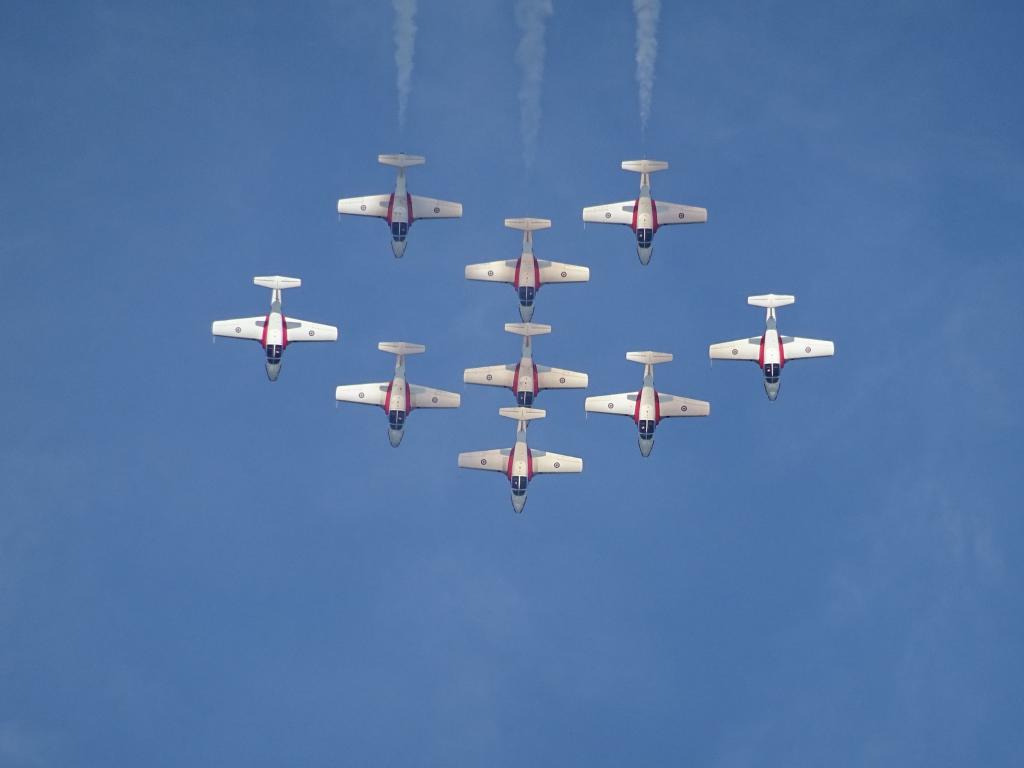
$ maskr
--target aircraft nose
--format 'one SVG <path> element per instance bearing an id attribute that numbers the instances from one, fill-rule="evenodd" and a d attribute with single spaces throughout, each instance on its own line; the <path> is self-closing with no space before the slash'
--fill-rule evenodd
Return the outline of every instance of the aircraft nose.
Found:
<path id="1" fill-rule="evenodd" d="M 516 513 L 521 513 L 525 507 L 526 499 L 526 494 L 516 496 L 518 495 L 512 495 L 511 498 L 512 504 Z"/>
<path id="2" fill-rule="evenodd" d="M 638 441 L 640 451 L 643 457 L 648 457 L 653 449 L 653 438 L 639 438 Z"/>
<path id="3" fill-rule="evenodd" d="M 389 428 L 388 431 L 389 441 L 391 446 L 397 448 L 400 444 L 404 435 L 404 430 L 397 430 Z"/>
<path id="4" fill-rule="evenodd" d="M 404 254 L 406 247 L 406 241 L 402 241 L 392 240 L 392 248 L 395 258 L 401 258 Z"/>
<path id="5" fill-rule="evenodd" d="M 278 379 L 281 367 L 280 363 L 273 364 L 271 363 L 265 363 L 267 375 L 270 381 L 275 381 Z"/>

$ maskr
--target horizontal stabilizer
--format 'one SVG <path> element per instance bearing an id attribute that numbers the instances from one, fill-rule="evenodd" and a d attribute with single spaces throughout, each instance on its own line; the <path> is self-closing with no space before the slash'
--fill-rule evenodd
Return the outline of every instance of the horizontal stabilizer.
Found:
<path id="1" fill-rule="evenodd" d="M 504 326 L 504 331 L 526 337 L 530 337 L 538 335 L 542 335 L 550 333 L 552 329 L 551 325 L 531 323 L 506 323 Z"/>
<path id="2" fill-rule="evenodd" d="M 382 164 L 401 168 L 425 164 L 425 158 L 420 156 L 401 154 L 382 154 L 378 156 L 378 162 Z"/>
<path id="3" fill-rule="evenodd" d="M 403 342 L 381 342 L 377 345 L 379 350 L 397 355 L 410 355 L 424 353 L 426 349 L 425 345 Z"/>
<path id="4" fill-rule="evenodd" d="M 509 228 L 524 231 L 532 231 L 550 228 L 552 224 L 551 220 L 534 218 L 509 218 L 504 220 L 504 225 Z"/>
<path id="5" fill-rule="evenodd" d="M 297 278 L 280 276 L 258 276 L 253 279 L 255 285 L 278 290 L 294 288 L 301 286 L 301 279 Z"/>
<path id="6" fill-rule="evenodd" d="M 507 407 L 499 409 L 499 415 L 508 418 L 520 421 L 527 421 L 546 417 L 546 411 L 542 409 L 529 408 L 525 407 Z"/>
<path id="7" fill-rule="evenodd" d="M 636 351 L 632 352 L 627 352 L 625 356 L 627 360 L 647 365 L 648 364 L 653 365 L 672 361 L 673 357 L 672 353 L 668 353 L 649 351 Z"/>
<path id="8" fill-rule="evenodd" d="M 791 295 L 783 295 L 768 294 L 748 297 L 748 305 L 757 306 L 767 308 L 775 308 L 792 304 L 795 302 L 795 297 Z"/>
<path id="9" fill-rule="evenodd" d="M 669 165 L 667 161 L 651 160 L 632 160 L 622 162 L 620 167 L 624 170 L 640 173 L 650 173 L 668 169 Z"/>

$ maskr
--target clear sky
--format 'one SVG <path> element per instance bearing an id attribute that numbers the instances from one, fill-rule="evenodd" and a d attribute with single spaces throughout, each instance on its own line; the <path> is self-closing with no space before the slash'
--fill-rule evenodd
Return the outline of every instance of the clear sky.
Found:
<path id="1" fill-rule="evenodd" d="M 5 3 L 0 12 L 0 270 L 5 298 L 5 431 L 0 457 L 0 767 L 27 766 L 1024 765 L 1020 398 L 1024 219 L 1023 14 L 1016 3 L 664 3 L 650 119 L 641 136 L 631 3 L 559 2 L 547 20 L 534 163 L 525 166 L 512 2 L 421 3 L 404 128 L 400 129 L 390 3 Z M 591 267 L 589 285 L 542 288 L 535 319 L 555 329 L 535 343 L 538 362 L 590 372 L 590 395 L 638 389 L 641 369 L 623 358 L 629 349 L 672 351 L 676 360 L 657 369 L 659 390 L 712 401 L 711 418 L 662 422 L 651 458 L 641 459 L 629 420 L 584 415 L 582 391 L 541 393 L 549 417 L 529 430 L 534 447 L 585 457 L 583 475 L 537 478 L 523 516 L 514 516 L 502 476 L 456 469 L 457 452 L 511 445 L 514 425 L 496 415 L 511 393 L 461 385 L 462 368 L 514 360 L 519 342 L 500 328 L 518 317 L 511 288 L 464 281 L 465 263 L 516 256 L 520 237 L 501 225 L 507 216 L 548 216 L 555 226 L 537 236 L 538 255 Z M 335 385 L 387 379 L 393 360 L 375 349 L 380 339 L 426 343 L 429 352 L 408 362 L 412 382 L 464 392 L 460 411 L 413 412 L 402 447 L 390 448 L 381 411 L 333 404 Z M 759 333 L 764 315 L 744 298 L 767 291 L 798 296 L 779 316 L 783 333 L 836 340 L 836 358 L 787 365 L 778 402 L 768 403 L 753 364 L 707 363 L 707 344 Z M 280 381 L 267 382 L 258 344 L 209 339 L 211 320 L 263 313 L 269 300 L 254 274 L 301 276 L 303 287 L 285 294 L 285 312 L 340 327 L 338 343 L 288 348 Z M 640 267 L 628 229 L 581 225 L 581 207 L 631 198 L 638 180 L 618 163 L 645 155 L 672 163 L 653 179 L 655 197 L 709 208 L 709 224 L 660 230 L 651 266 Z M 390 192 L 394 174 L 375 155 L 403 150 L 428 157 L 409 177 L 411 192 L 465 203 L 463 220 L 415 224 L 404 260 L 393 259 L 383 222 L 335 216 L 337 197 Z"/>

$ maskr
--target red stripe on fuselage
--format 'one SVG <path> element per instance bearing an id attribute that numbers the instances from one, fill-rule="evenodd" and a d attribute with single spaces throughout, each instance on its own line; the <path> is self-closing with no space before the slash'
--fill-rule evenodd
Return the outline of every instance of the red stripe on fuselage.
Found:
<path id="1" fill-rule="evenodd" d="M 394 199 L 394 193 L 390 193 L 389 200 L 387 209 L 386 220 L 389 226 L 390 226 L 392 222 L 392 218 Z"/>
<path id="2" fill-rule="evenodd" d="M 780 371 L 785 363 L 785 359 L 783 343 L 780 335 L 778 338 L 779 350 L 779 357 Z"/>
<path id="3" fill-rule="evenodd" d="M 763 334 L 760 340 L 758 361 L 758 365 L 763 368 L 764 364 L 764 349 L 765 339 Z"/>
<path id="4" fill-rule="evenodd" d="M 638 392 L 633 418 L 635 423 L 639 423 L 639 414 L 641 405 L 643 389 Z"/>
<path id="5" fill-rule="evenodd" d="M 540 288 L 541 282 L 539 272 L 539 263 L 537 258 L 533 255 L 534 279 L 534 284 L 535 290 Z"/>
<path id="6" fill-rule="evenodd" d="M 413 222 L 413 209 L 411 197 L 411 194 L 407 193 L 407 222 L 410 227 Z"/>
<path id="7" fill-rule="evenodd" d="M 632 218 L 631 228 L 635 233 L 637 229 L 638 210 L 639 197 L 634 203 Z"/>
<path id="8" fill-rule="evenodd" d="M 656 424 L 660 423 L 660 401 L 658 395 L 657 390 L 653 390 L 654 395 L 655 415 L 655 422 Z"/>
<path id="9" fill-rule="evenodd" d="M 515 289 L 518 291 L 519 288 L 520 272 L 522 257 L 521 255 L 517 260 L 515 269 L 514 284 Z"/>
<path id="10" fill-rule="evenodd" d="M 389 411 L 391 393 L 394 381 L 389 382 L 383 407 L 386 413 Z"/>
<path id="11" fill-rule="evenodd" d="M 287 346 L 288 342 L 287 325 L 285 317 L 282 312 L 281 316 L 282 326 L 282 350 Z"/>
<path id="12" fill-rule="evenodd" d="M 534 473 L 533 466 L 532 453 L 527 446 L 528 471 L 528 481 L 532 479 Z"/>
<path id="13" fill-rule="evenodd" d="M 410 387 L 407 381 L 405 387 L 405 412 L 406 414 L 410 413 L 412 409 Z"/>
<path id="14" fill-rule="evenodd" d="M 263 347 L 266 348 L 267 342 L 267 338 L 269 323 L 269 318 L 270 316 L 268 312 L 265 319 L 260 342 Z"/>
<path id="15" fill-rule="evenodd" d="M 535 363 L 532 364 L 533 372 L 533 393 L 535 398 L 539 393 L 539 379 L 538 374 L 537 367 Z"/>
<path id="16" fill-rule="evenodd" d="M 507 476 L 511 482 L 513 470 L 513 464 L 515 453 L 515 447 L 510 451 L 506 471 Z"/>
<path id="17" fill-rule="evenodd" d="M 652 198 L 651 203 L 653 222 L 653 226 L 652 233 L 657 231 L 658 227 L 658 221 L 656 205 L 656 201 Z"/>
<path id="18" fill-rule="evenodd" d="M 515 369 L 512 389 L 514 393 L 518 395 L 519 387 L 519 378 L 520 364 L 522 363 L 517 363 Z"/>

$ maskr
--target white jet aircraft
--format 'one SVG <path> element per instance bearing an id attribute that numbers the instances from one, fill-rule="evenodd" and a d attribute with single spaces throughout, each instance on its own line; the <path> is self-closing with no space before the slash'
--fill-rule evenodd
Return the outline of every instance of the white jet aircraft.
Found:
<path id="1" fill-rule="evenodd" d="M 391 230 L 393 254 L 397 259 L 404 255 L 409 228 L 416 219 L 458 218 L 462 216 L 462 204 L 412 195 L 407 192 L 405 173 L 407 167 L 424 164 L 425 157 L 404 154 L 392 155 L 383 154 L 378 156 L 379 163 L 399 168 L 394 192 L 389 195 L 377 195 L 340 199 L 337 205 L 338 214 L 343 214 L 378 217 L 386 220 Z"/>
<path id="2" fill-rule="evenodd" d="M 654 375 L 652 366 L 673 360 L 672 354 L 652 351 L 626 352 L 626 359 L 644 365 L 643 385 L 639 392 L 588 397 L 585 402 L 585 410 L 589 412 L 628 416 L 637 424 L 639 435 L 638 444 L 642 456 L 647 457 L 652 451 L 655 428 L 661 419 L 674 417 L 709 416 L 711 406 L 708 402 L 658 392 L 653 385 Z"/>
<path id="3" fill-rule="evenodd" d="M 405 356 L 425 352 L 425 346 L 403 342 L 380 342 L 377 349 L 397 355 L 394 378 L 390 381 L 385 382 L 337 386 L 336 391 L 336 401 L 379 406 L 386 412 L 389 424 L 388 434 L 391 447 L 399 447 L 403 436 L 406 417 L 416 408 L 458 408 L 462 397 L 456 393 L 410 384 L 405 377 Z"/>
<path id="4" fill-rule="evenodd" d="M 587 207 L 583 209 L 583 222 L 618 224 L 630 226 L 636 236 L 638 257 L 643 265 L 649 264 L 653 251 L 653 237 L 659 227 L 678 224 L 703 223 L 707 222 L 707 209 L 698 207 L 656 201 L 651 197 L 650 174 L 668 168 L 668 162 L 653 160 L 634 160 L 621 162 L 621 169 L 641 173 L 640 194 L 638 198 L 617 203 Z"/>
<path id="5" fill-rule="evenodd" d="M 339 333 L 335 326 L 315 323 L 284 316 L 281 306 L 281 290 L 299 287 L 302 281 L 297 278 L 278 276 L 258 276 L 253 278 L 253 284 L 272 289 L 271 306 L 269 312 L 263 316 L 214 321 L 211 329 L 214 336 L 257 340 L 265 350 L 267 376 L 272 381 L 276 381 L 279 375 L 284 350 L 290 343 L 312 341 L 336 341 Z"/>
<path id="6" fill-rule="evenodd" d="M 464 369 L 464 383 L 511 388 L 520 406 L 531 406 L 540 390 L 556 388 L 586 388 L 588 384 L 588 374 L 537 365 L 532 358 L 531 337 L 552 332 L 550 325 L 523 323 L 507 323 L 504 327 L 505 331 L 523 336 L 521 358 L 519 363 Z"/>
<path id="7" fill-rule="evenodd" d="M 557 473 L 581 473 L 584 461 L 580 458 L 531 449 L 527 445 L 527 427 L 530 420 L 544 418 L 546 414 L 544 410 L 521 407 L 499 409 L 499 415 L 517 420 L 516 442 L 511 449 L 500 449 L 459 453 L 458 466 L 463 468 L 504 472 L 509 479 L 512 491 L 511 500 L 516 513 L 521 513 L 525 505 L 528 484 L 536 474 Z"/>
<path id="8" fill-rule="evenodd" d="M 467 265 L 465 269 L 465 279 L 508 283 L 512 285 L 518 294 L 520 315 L 523 322 L 529 322 L 533 317 L 535 296 L 542 284 L 581 282 L 589 282 L 590 270 L 585 267 L 537 259 L 533 253 L 533 231 L 551 227 L 551 221 L 546 219 L 520 218 L 511 218 L 504 221 L 506 227 L 523 231 L 522 253 L 517 260 L 505 260 Z"/>
<path id="9" fill-rule="evenodd" d="M 763 335 L 709 345 L 709 355 L 711 359 L 755 361 L 763 373 L 765 390 L 770 401 L 776 400 L 779 391 L 781 370 L 787 361 L 798 359 L 831 356 L 835 354 L 833 341 L 827 341 L 778 335 L 775 308 L 795 303 L 795 296 L 768 294 L 748 297 L 748 304 L 766 308 L 766 329 Z"/>

